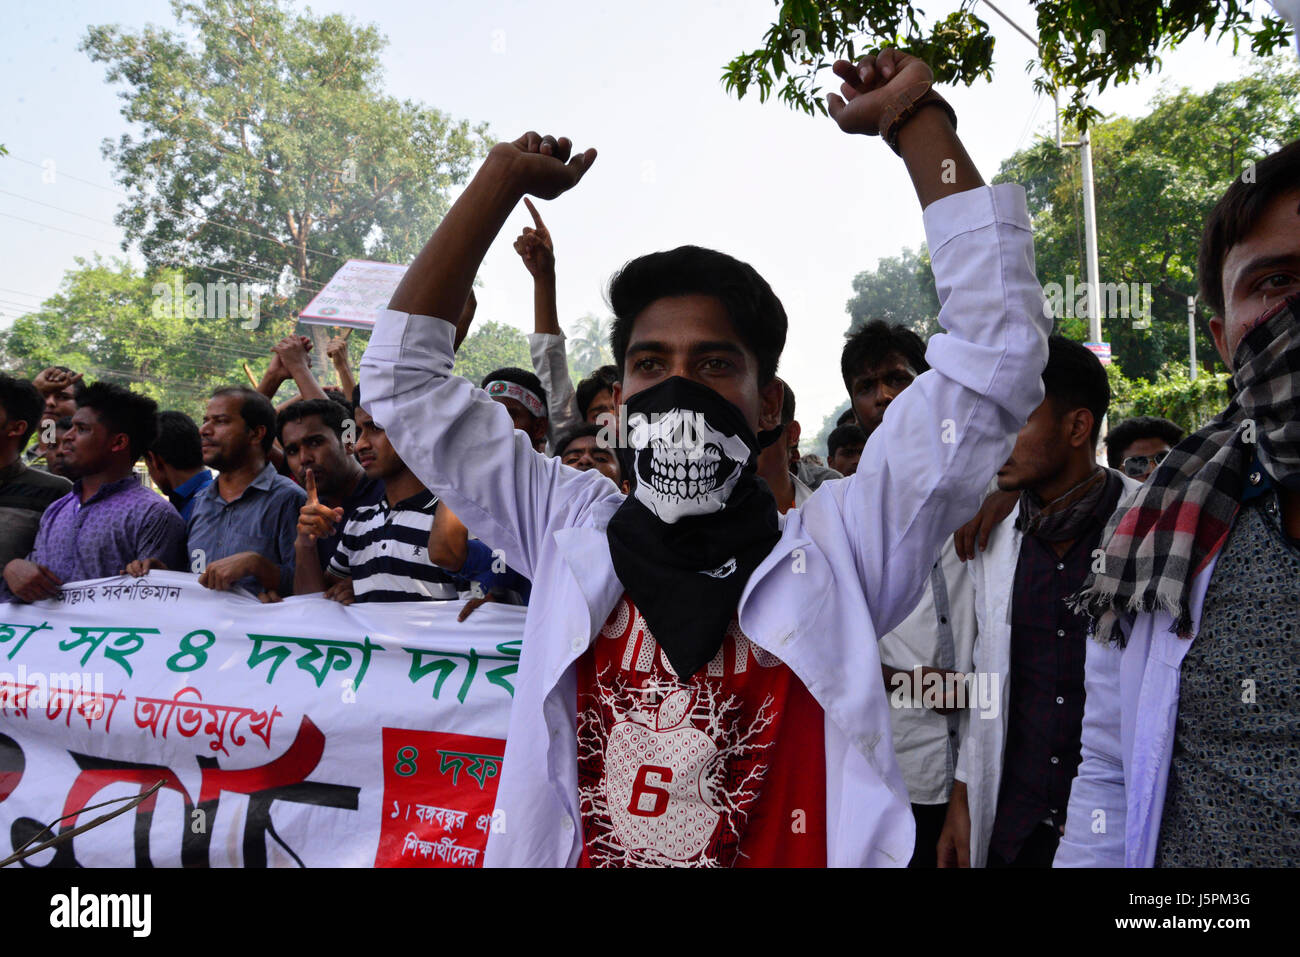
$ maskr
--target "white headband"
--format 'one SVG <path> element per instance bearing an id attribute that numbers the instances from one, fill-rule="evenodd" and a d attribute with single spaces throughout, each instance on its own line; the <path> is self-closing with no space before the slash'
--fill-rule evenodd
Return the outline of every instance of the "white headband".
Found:
<path id="1" fill-rule="evenodd" d="M 493 398 L 512 398 L 523 404 L 534 416 L 541 417 L 545 416 L 543 403 L 537 395 L 520 384 L 503 380 L 492 380 L 485 387 L 489 396 Z"/>

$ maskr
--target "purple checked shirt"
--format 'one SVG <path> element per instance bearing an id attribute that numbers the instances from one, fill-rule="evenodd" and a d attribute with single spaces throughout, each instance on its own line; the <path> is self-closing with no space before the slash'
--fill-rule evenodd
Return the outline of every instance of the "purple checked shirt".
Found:
<path id="1" fill-rule="evenodd" d="M 81 501 L 81 481 L 76 482 L 70 492 L 50 505 L 43 515 L 29 560 L 48 568 L 64 582 L 69 582 L 115 576 L 121 573 L 127 564 L 136 559 L 159 558 L 169 567 L 184 567 L 185 523 L 175 509 L 166 499 L 142 486 L 133 474 L 103 486 L 85 502 Z"/>

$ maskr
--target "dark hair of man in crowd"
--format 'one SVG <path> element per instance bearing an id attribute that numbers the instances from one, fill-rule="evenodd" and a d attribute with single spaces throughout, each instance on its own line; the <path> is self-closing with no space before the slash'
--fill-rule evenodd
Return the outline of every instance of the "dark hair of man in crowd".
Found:
<path id="1" fill-rule="evenodd" d="M 766 385 L 775 377 L 780 356 L 785 344 L 788 322 L 784 307 L 765 279 L 751 266 L 721 252 L 696 246 L 682 246 L 675 249 L 649 254 L 627 262 L 611 279 L 607 297 L 615 318 L 611 334 L 611 345 L 618 369 L 623 368 L 635 318 L 648 306 L 659 299 L 691 295 L 711 296 L 721 302 L 739 339 L 758 359 L 758 385 Z"/>
<path id="2" fill-rule="evenodd" d="M 547 396 L 536 373 L 516 367 L 504 367 L 488 373 L 481 381 L 481 387 L 485 389 L 490 382 L 498 380 L 514 383 L 522 386 L 535 394 L 541 401 L 543 410 L 539 418 L 548 418 Z"/>
<path id="3" fill-rule="evenodd" d="M 827 441 L 828 458 L 834 457 L 837 451 L 846 446 L 864 446 L 867 440 L 865 433 L 855 424 L 847 424 L 836 427 L 829 435 Z"/>
<path id="4" fill-rule="evenodd" d="M 925 357 L 925 344 L 918 334 L 903 325 L 892 324 L 880 319 L 873 319 L 864 324 L 858 331 L 847 335 L 841 358 L 841 371 L 845 386 L 849 388 L 854 377 L 865 369 L 880 365 L 892 354 L 900 355 L 917 375 L 929 370 Z"/>
<path id="5" fill-rule="evenodd" d="M 286 424 L 299 421 L 310 416 L 319 416 L 323 425 L 331 431 L 341 440 L 343 434 L 345 421 L 350 415 L 349 409 L 333 399 L 307 399 L 290 404 L 278 413 L 276 424 L 276 435 L 283 443 L 283 430 Z"/>
<path id="6" fill-rule="evenodd" d="M 27 426 L 18 444 L 19 451 L 25 446 L 38 427 L 44 411 L 45 399 L 30 381 L 15 378 L 0 373 L 0 401 L 10 422 L 22 420 Z"/>
<path id="7" fill-rule="evenodd" d="M 578 383 L 575 390 L 575 397 L 579 416 L 585 418 L 592 402 L 601 391 L 612 391 L 615 384 L 620 381 L 621 376 L 618 367 L 611 365 L 605 365 L 600 367 Z"/>
<path id="8" fill-rule="evenodd" d="M 72 384 L 72 388 L 74 400 L 80 398 L 88 387 L 83 377 Z M 76 375 L 75 371 L 65 366 L 57 365 L 50 367 L 71 376 Z"/>
<path id="9" fill-rule="evenodd" d="M 228 386 L 217 390 L 212 394 L 212 398 L 219 396 L 239 396 L 242 400 L 239 413 L 247 428 L 251 430 L 262 425 L 265 429 L 261 443 L 263 454 L 268 455 L 277 437 L 275 408 L 267 397 L 246 386 Z"/>
<path id="10" fill-rule="evenodd" d="M 185 413 L 173 409 L 157 413 L 157 436 L 149 450 L 167 465 L 181 472 L 203 467 L 201 439 L 197 424 Z"/>
<path id="11" fill-rule="evenodd" d="M 354 411 L 354 405 L 348 398 L 341 388 L 334 386 L 326 386 L 321 389 L 328 398 L 342 406 L 345 412 L 344 418 L 352 418 Z"/>
<path id="12" fill-rule="evenodd" d="M 852 405 L 839 415 L 836 421 L 836 427 L 848 425 L 856 425 L 856 417 Z"/>
<path id="13" fill-rule="evenodd" d="M 1223 265 L 1230 249 L 1250 234 L 1277 198 L 1300 187 L 1300 140 L 1295 140 L 1253 165 L 1253 178 L 1248 181 L 1238 174 L 1208 215 L 1202 235 L 1197 264 L 1200 295 L 1216 316 L 1223 317 L 1226 309 L 1223 284 Z"/>
<path id="14" fill-rule="evenodd" d="M 1184 432 L 1177 424 L 1165 418 L 1152 416 L 1137 416 L 1125 420 L 1109 430 L 1105 440 L 1108 464 L 1117 470 L 1121 467 L 1125 451 L 1134 443 L 1143 439 L 1153 438 L 1162 441 L 1171 448 L 1175 447 L 1182 439 Z"/>
<path id="15" fill-rule="evenodd" d="M 111 434 L 124 434 L 128 436 L 131 462 L 138 460 L 152 445 L 157 435 L 157 405 L 154 400 L 116 385 L 99 380 L 88 387 L 76 398 L 77 408 L 91 408 Z"/>
<path id="16" fill-rule="evenodd" d="M 786 381 L 782 380 L 784 388 L 781 412 L 781 426 L 784 427 L 794 421 L 796 408 L 796 399 L 792 389 Z"/>
<path id="17" fill-rule="evenodd" d="M 560 435 L 555 445 L 555 457 L 561 458 L 569 445 L 576 439 L 591 436 L 600 436 L 603 430 L 600 425 L 584 422 L 567 430 Z"/>
<path id="18" fill-rule="evenodd" d="M 1097 445 L 1103 420 L 1109 407 L 1110 391 L 1108 379 L 1104 368 L 1095 354 L 1079 343 L 1058 335 L 1053 335 L 1048 338 L 1049 357 L 1042 375 L 1046 396 L 1060 417 L 1075 409 L 1086 408 L 1093 414 L 1093 424 L 1091 437 L 1093 449 Z"/>

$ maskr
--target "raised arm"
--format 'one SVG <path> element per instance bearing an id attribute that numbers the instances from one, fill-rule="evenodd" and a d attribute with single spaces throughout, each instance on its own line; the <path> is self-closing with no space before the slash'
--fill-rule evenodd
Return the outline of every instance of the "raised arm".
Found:
<path id="1" fill-rule="evenodd" d="M 831 97 L 830 114 L 846 133 L 891 134 L 907 167 L 924 210 L 925 226 L 940 303 L 939 324 L 947 331 L 931 338 L 926 353 L 931 368 L 892 402 L 881 426 L 871 435 L 855 476 L 830 484 L 830 499 L 840 507 L 877 635 L 894 628 L 915 605 L 944 538 L 977 511 L 986 485 L 1010 452 L 1016 434 L 1044 395 L 1040 375 L 1046 361 L 1049 326 L 1034 268 L 1032 237 L 1023 189 L 1013 184 L 986 188 L 961 145 L 945 105 L 913 106 L 929 96 L 930 71 L 924 62 L 886 50 L 877 58 L 866 57 L 855 67 L 841 61 L 834 66 L 847 101 Z"/>
<path id="2" fill-rule="evenodd" d="M 525 196 L 524 202 L 533 218 L 536 227 L 525 227 L 513 245 L 534 281 L 534 333 L 529 336 L 530 354 L 535 371 L 547 396 L 551 439 L 579 423 L 575 390 L 568 369 L 564 335 L 559 325 L 553 240 L 534 204 Z"/>
<path id="3" fill-rule="evenodd" d="M 577 183 L 595 158 L 594 149 L 572 157 L 570 141 L 529 133 L 512 143 L 498 144 L 410 267 L 377 324 L 361 363 L 362 399 L 367 411 L 384 427 L 394 448 L 419 480 L 492 547 L 502 549 L 510 566 L 531 577 L 542 539 L 552 528 L 570 523 L 583 508 L 613 489 L 585 473 L 577 473 L 535 452 L 523 434 L 515 432 L 505 407 L 465 380 L 452 375 L 454 326 L 450 318 L 460 314 L 481 260 L 514 205 L 525 193 L 551 199 Z"/>
<path id="4" fill-rule="evenodd" d="M 347 343 L 353 329 L 348 328 L 342 334 L 332 337 L 326 347 L 326 355 L 331 361 L 338 377 L 343 394 L 350 399 L 353 393 L 356 382 L 350 367 Z"/>
<path id="5" fill-rule="evenodd" d="M 412 263 L 390 301 L 390 310 L 422 316 L 443 318 L 459 315 L 472 287 L 473 279 L 487 251 L 510 213 L 526 193 L 550 200 L 576 185 L 597 157 L 594 148 L 571 157 L 572 143 L 566 138 L 544 137 L 530 131 L 512 143 L 499 143 L 491 149 L 484 164 Z"/>

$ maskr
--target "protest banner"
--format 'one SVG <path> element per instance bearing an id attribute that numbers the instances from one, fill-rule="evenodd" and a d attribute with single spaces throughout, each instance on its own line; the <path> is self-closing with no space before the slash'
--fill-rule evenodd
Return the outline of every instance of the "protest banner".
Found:
<path id="1" fill-rule="evenodd" d="M 306 324 L 349 326 L 368 330 L 373 328 L 377 311 L 386 308 L 408 266 L 354 259 L 348 261 L 342 266 L 299 314 L 299 320 Z"/>
<path id="2" fill-rule="evenodd" d="M 191 575 L 156 571 L 143 579 L 114 578 L 64 585 L 60 599 L 29 604 L 0 604 L 0 861 L 61 815 L 58 834 L 98 816 L 73 812 L 110 799 L 134 797 L 162 780 L 162 788 L 136 809 L 13 866 L 330 866 L 481 867 L 488 833 L 509 826 L 494 806 L 520 649 L 524 608 L 489 604 L 457 623 L 460 601 L 343 605 L 314 596 L 266 606 L 247 596 L 206 590 Z"/>

